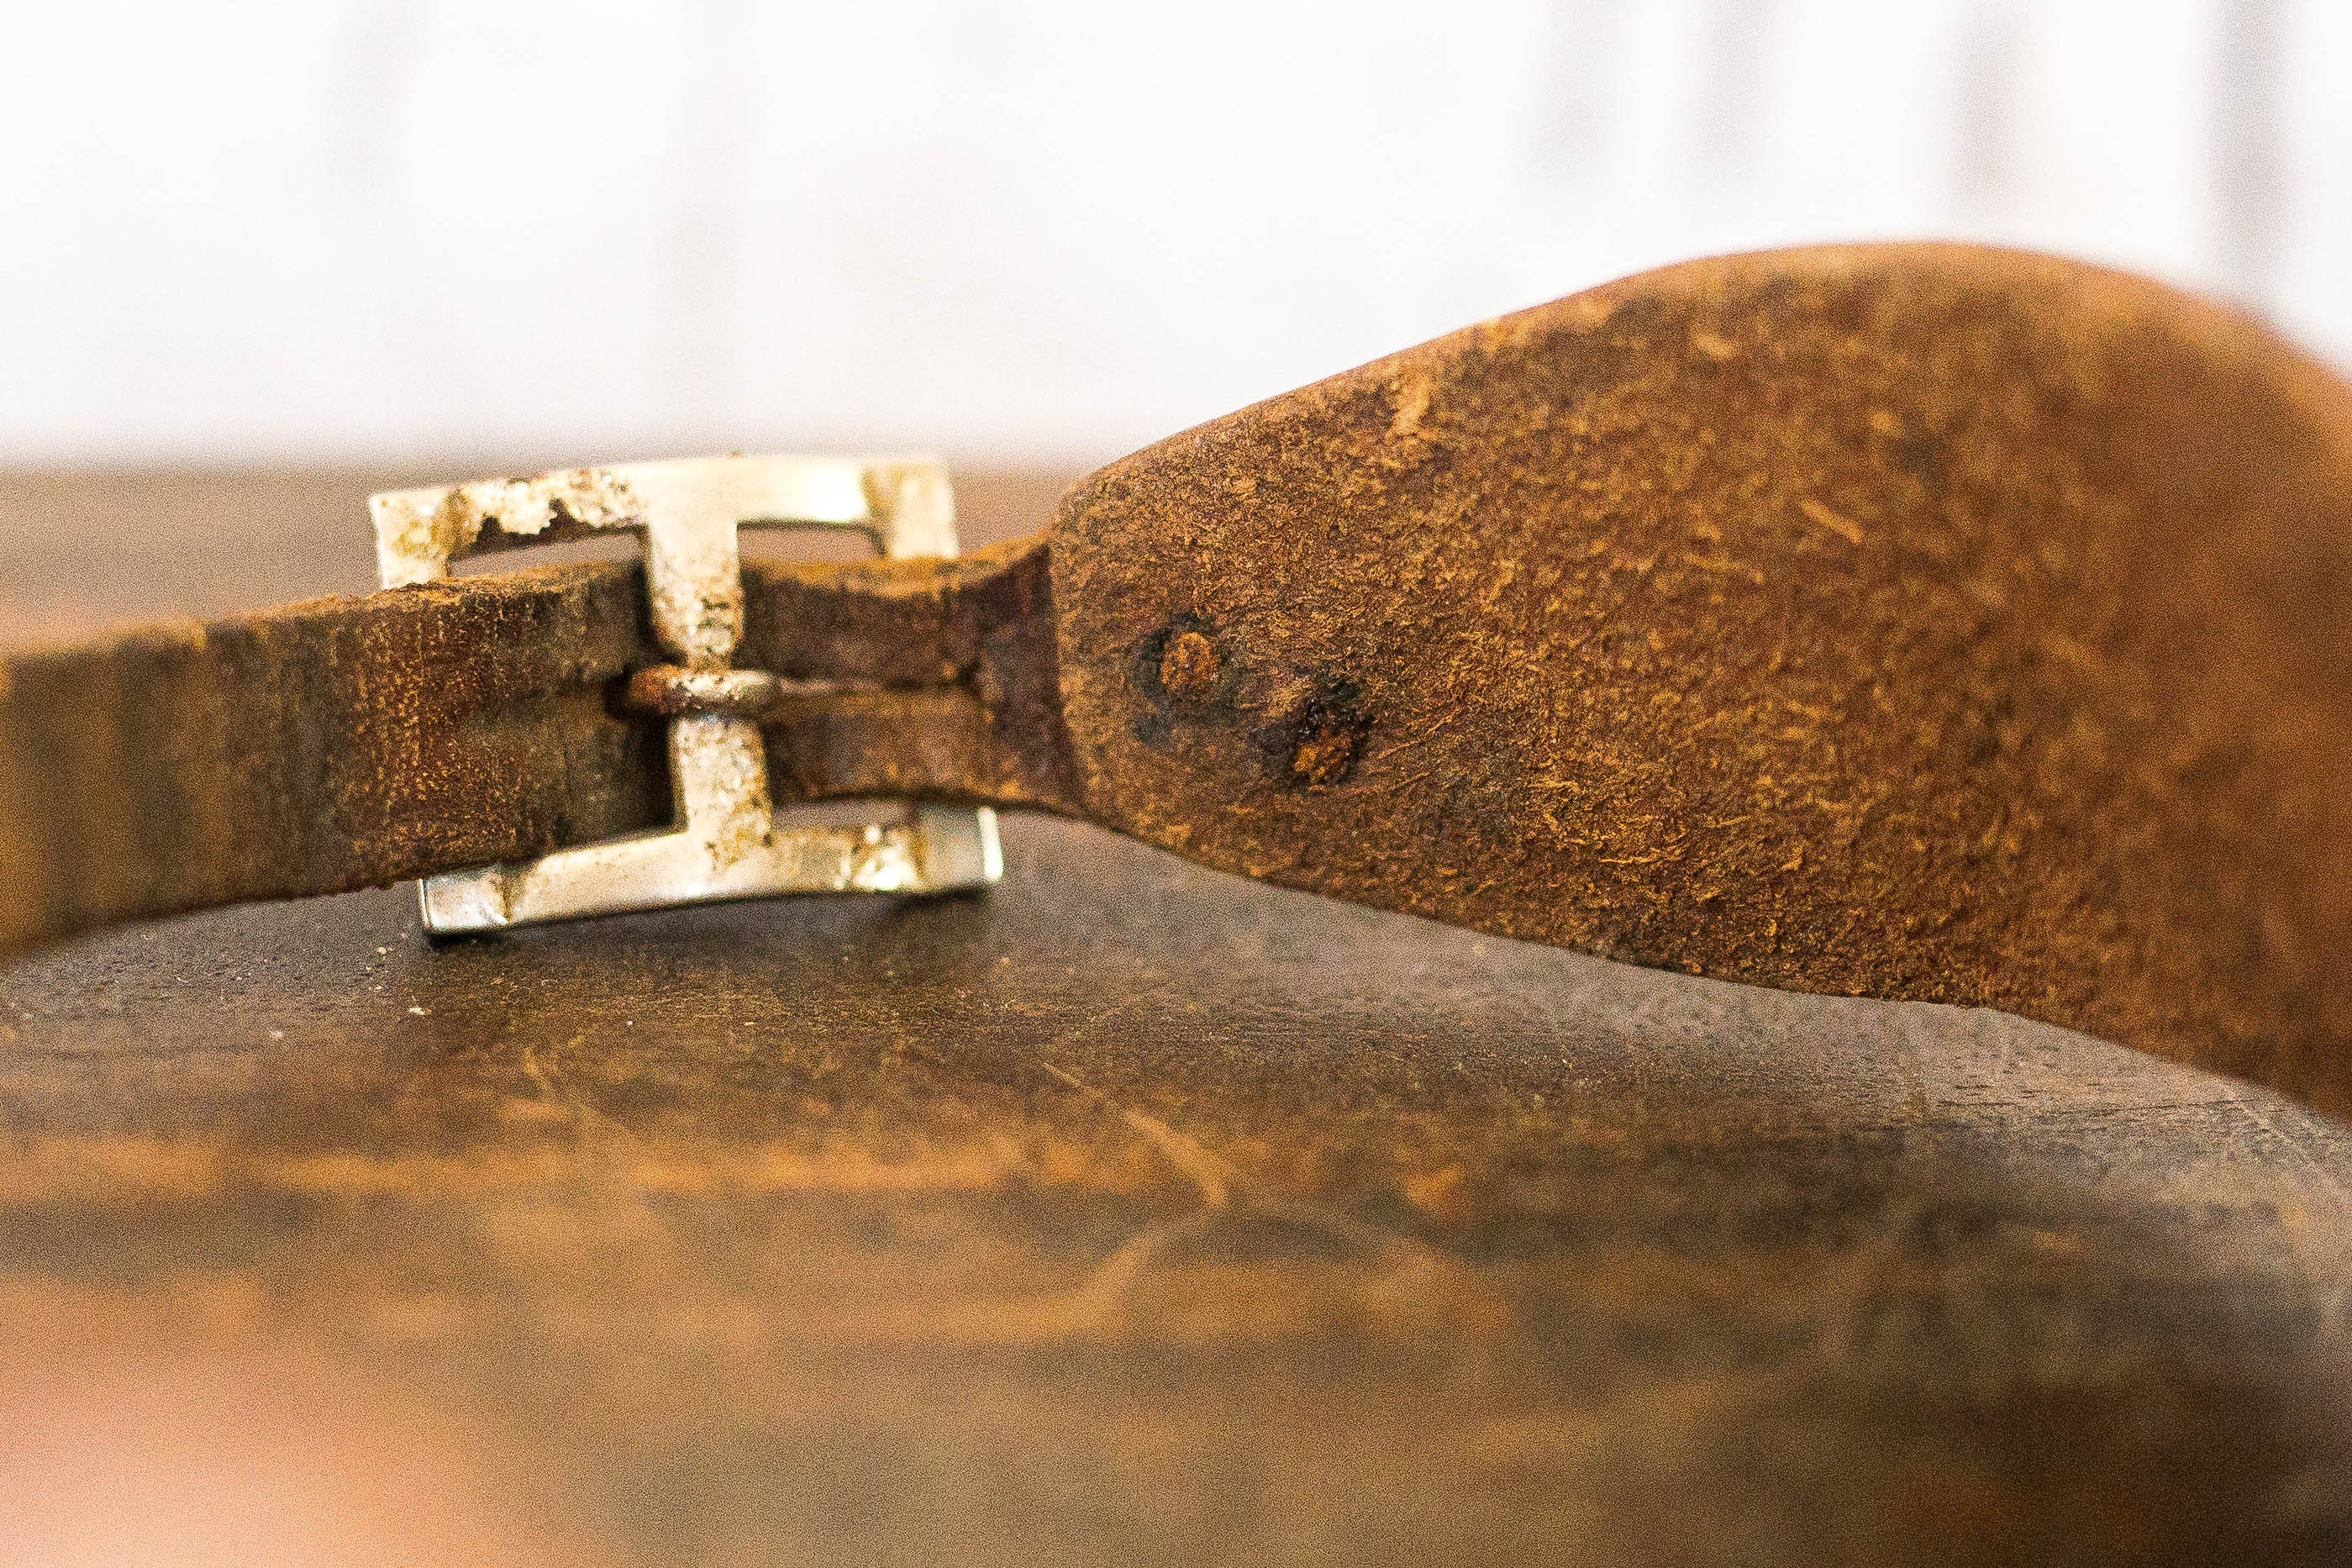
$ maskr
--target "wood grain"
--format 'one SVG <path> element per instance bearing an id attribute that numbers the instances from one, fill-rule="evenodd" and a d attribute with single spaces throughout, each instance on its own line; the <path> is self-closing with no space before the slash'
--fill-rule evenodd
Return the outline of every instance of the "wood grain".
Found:
<path id="1" fill-rule="evenodd" d="M 226 1520 L 309 1518 L 319 1561 L 452 1531 L 508 1560 L 679 1563 L 714 1561 L 1715 1563 L 2337 1563 L 2352 1543 L 2352 1142 L 2342 1127 L 2259 1089 L 1999 1014 L 1793 995 L 1614 964 L 1226 878 L 1076 824 L 1011 819 L 1007 883 L 988 900 L 789 902 L 607 921 L 428 949 L 406 890 L 231 910 L 89 936 L 0 969 L 0 1426 L 12 1541 L 106 1542 L 156 1518 L 193 1521 L 148 1560 L 172 1561 Z"/>

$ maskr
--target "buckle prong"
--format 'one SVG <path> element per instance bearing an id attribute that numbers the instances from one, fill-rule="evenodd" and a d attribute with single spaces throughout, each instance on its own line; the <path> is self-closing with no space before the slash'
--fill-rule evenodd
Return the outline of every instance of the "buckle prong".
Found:
<path id="1" fill-rule="evenodd" d="M 436 876 L 421 884 L 425 927 L 440 935 L 681 904 L 812 892 L 934 893 L 992 884 L 1002 877 L 1002 855 L 992 810 L 916 805 L 906 822 L 789 827 L 775 821 L 758 719 L 787 697 L 855 685 L 796 680 L 730 667 L 742 631 L 743 593 L 737 531 L 745 526 L 847 528 L 867 533 L 886 557 L 954 556 L 957 549 L 951 493 L 944 469 L 931 462 L 738 457 L 615 466 L 372 496 L 381 580 L 386 588 L 445 578 L 454 559 L 626 528 L 643 534 L 655 639 L 677 664 L 634 672 L 627 690 L 631 707 L 667 716 L 676 819 L 673 827 L 559 851 L 536 859 Z"/>

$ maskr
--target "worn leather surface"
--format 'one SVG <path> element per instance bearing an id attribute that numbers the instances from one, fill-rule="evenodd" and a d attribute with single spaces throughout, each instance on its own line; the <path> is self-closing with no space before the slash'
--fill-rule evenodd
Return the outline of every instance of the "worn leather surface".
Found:
<path id="1" fill-rule="evenodd" d="M 0 671 L 0 947 L 121 920 L 241 900 L 331 892 L 536 853 L 668 822 L 672 811 L 660 730 L 615 700 L 627 672 L 662 659 L 644 625 L 642 572 L 635 563 L 590 562 L 173 626 L 16 656 Z M 887 688 L 782 713 L 769 728 L 771 780 L 780 798 L 916 794 L 1022 804 L 1067 801 L 1042 554 L 1008 546 L 956 563 L 748 566 L 746 664 L 794 675 L 856 674 Z"/>
<path id="2" fill-rule="evenodd" d="M 628 669 L 655 661 L 628 542 L 551 552 L 571 563 L 457 580 L 464 585 L 376 596 L 363 497 L 433 476 L 416 468 L 341 472 L 0 474 L 0 949 L 100 923 L 237 900 L 331 891 L 554 847 L 658 824 L 671 810 L 658 729 L 619 710 L 618 685 Z M 1055 745 L 999 739 L 1045 723 L 1051 655 L 1014 658 L 1037 589 L 1036 567 L 979 573 L 755 558 L 749 562 L 749 654 L 774 669 L 868 675 L 898 689 L 785 715 L 771 731 L 771 770 L 780 795 L 961 788 L 1017 802 L 1059 787 Z M 967 544 L 986 547 L 1037 528 L 1064 476 L 977 468 L 958 475 Z M 957 602 L 952 584 L 975 574 L 994 587 Z"/>
<path id="3" fill-rule="evenodd" d="M 1206 863 L 1347 899 L 1642 963 L 1793 989 L 1994 1005 L 2352 1106 L 2352 388 L 2247 320 L 2147 282 L 2053 259 L 1959 247 L 1885 246 L 1759 255 L 1674 267 L 1470 329 L 1190 431 L 1092 476 L 1063 509 L 1053 557 L 1065 710 L 1088 815 Z M 1167 650 L 1180 637 L 1194 662 L 1191 689 L 1171 689 Z"/>
<path id="4" fill-rule="evenodd" d="M 217 911 L 87 934 L 0 960 L 0 1551 L 27 1561 L 683 1563 L 718 1561 L 1832 1563 L 2341 1562 L 2352 1540 L 2352 1145 L 2342 1125 L 2258 1089 L 2000 1014 L 1791 994 L 1604 962 L 1224 877 L 1079 824 L 1007 817 L 1008 879 L 989 898 L 796 900 L 609 921 L 433 949 L 421 941 L 409 889 Z M 246 518 L 331 544 L 283 563 L 289 590 L 365 581 L 353 482 L 254 479 L 0 481 L 0 604 L 55 605 L 68 586 L 106 615 L 217 610 L 247 600 L 258 539 L 208 555 Z M 133 521 L 163 516 L 205 525 L 161 551 Z M 42 556 L 82 519 L 79 565 Z"/>

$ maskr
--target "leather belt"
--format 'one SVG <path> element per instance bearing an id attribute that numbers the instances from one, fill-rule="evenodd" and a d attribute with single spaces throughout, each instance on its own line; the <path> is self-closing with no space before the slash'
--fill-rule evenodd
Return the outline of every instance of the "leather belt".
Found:
<path id="1" fill-rule="evenodd" d="M 687 792 L 681 726 L 761 767 L 776 806 L 860 796 L 1066 812 L 1242 875 L 1612 957 L 1777 987 L 1997 1006 L 2246 1075 L 2342 1110 L 2352 1099 L 2352 389 L 2249 321 L 2149 282 L 2049 258 L 1950 246 L 1788 251 L 1670 268 L 1467 330 L 1181 434 L 1082 481 L 1045 534 L 987 552 L 821 566 L 743 563 L 734 640 L 713 655 L 666 593 L 663 557 L 435 581 L 7 658 L 0 669 L 0 943 L 20 946 L 109 921 L 449 873 L 505 866 L 673 823 Z M 590 470 L 398 500 L 391 521 L 478 546 L 650 519 L 658 475 Z M 899 858 L 846 851 L 830 885 L 915 888 L 985 879 L 978 858 L 940 870 L 910 838 Z M 888 521 L 866 466 L 867 509 L 807 520 L 714 505 L 719 521 Z"/>

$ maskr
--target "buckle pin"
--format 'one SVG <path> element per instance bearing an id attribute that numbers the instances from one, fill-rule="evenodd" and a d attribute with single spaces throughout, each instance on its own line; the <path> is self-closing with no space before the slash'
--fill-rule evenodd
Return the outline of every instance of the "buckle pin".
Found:
<path id="1" fill-rule="evenodd" d="M 535 478 L 390 492 L 371 497 L 381 581 L 386 588 L 445 578 L 456 558 L 627 528 L 643 535 L 653 633 L 674 664 L 634 672 L 627 689 L 631 707 L 667 717 L 676 817 L 673 827 L 559 851 L 535 859 L 435 876 L 421 884 L 425 930 L 438 936 L 676 905 L 809 892 L 937 893 L 992 884 L 1002 878 L 1002 853 L 993 810 L 916 805 L 905 822 L 792 827 L 775 822 L 758 717 L 789 694 L 855 688 L 856 683 L 801 681 L 730 667 L 744 618 L 738 531 L 741 526 L 841 527 L 866 532 L 885 557 L 953 556 L 957 551 L 951 493 L 944 469 L 933 463 L 739 456 L 568 470 Z"/>

